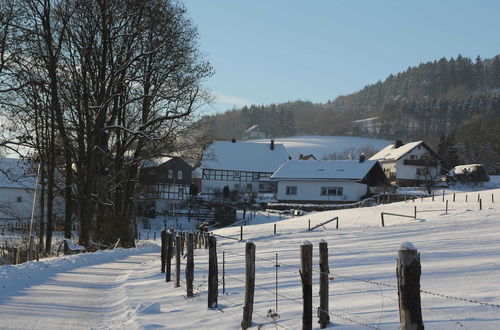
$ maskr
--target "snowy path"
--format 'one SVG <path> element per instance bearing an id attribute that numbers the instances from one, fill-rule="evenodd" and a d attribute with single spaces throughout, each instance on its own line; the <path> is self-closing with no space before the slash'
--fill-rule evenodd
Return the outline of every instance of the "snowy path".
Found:
<path id="1" fill-rule="evenodd" d="M 41 283 L 28 286 L 17 291 L 7 298 L 0 298 L 0 328 L 5 329 L 89 329 L 116 328 L 121 324 L 128 323 L 130 327 L 139 327 L 131 323 L 127 315 L 129 307 L 127 303 L 127 281 L 132 278 L 149 263 L 158 257 L 158 253 L 146 253 L 142 254 L 127 256 L 122 259 L 97 264 L 78 267 L 54 274 L 46 279 L 40 279 Z M 36 280 L 36 273 L 32 276 Z"/>

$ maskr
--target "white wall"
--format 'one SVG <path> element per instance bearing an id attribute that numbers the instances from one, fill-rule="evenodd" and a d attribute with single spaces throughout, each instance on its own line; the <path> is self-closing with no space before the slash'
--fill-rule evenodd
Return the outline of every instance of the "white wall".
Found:
<path id="1" fill-rule="evenodd" d="M 19 188 L 0 188 L 0 217 L 15 218 L 30 218 L 31 216 L 34 190 L 25 189 Z M 16 199 L 20 196 L 21 200 L 19 203 Z"/>
<path id="2" fill-rule="evenodd" d="M 339 202 L 358 201 L 361 197 L 367 193 L 367 185 L 349 181 L 331 181 L 327 180 L 323 181 L 287 180 L 288 181 L 278 180 L 278 188 L 277 199 L 280 201 L 324 201 Z M 321 187 L 343 187 L 343 196 L 321 196 Z M 297 195 L 286 195 L 286 186 L 297 186 Z"/>
<path id="3" fill-rule="evenodd" d="M 424 155 L 428 154 L 428 151 L 423 146 L 419 149 L 415 148 L 409 153 L 404 156 L 397 161 L 396 167 L 397 179 L 416 180 L 422 180 L 426 179 L 425 176 L 417 176 L 417 168 L 425 169 L 425 166 L 404 165 L 404 160 L 411 160 L 411 155 L 416 155 L 418 160 Z M 440 171 L 440 167 L 439 162 L 437 168 L 432 168 L 434 167 L 429 168 L 432 172 L 432 177 L 437 177 Z"/>

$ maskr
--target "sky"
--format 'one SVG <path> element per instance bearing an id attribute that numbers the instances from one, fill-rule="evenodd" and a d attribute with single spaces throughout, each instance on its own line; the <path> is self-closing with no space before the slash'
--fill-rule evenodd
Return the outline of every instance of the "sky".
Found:
<path id="1" fill-rule="evenodd" d="M 478 55 L 487 59 L 500 53 L 500 0 L 484 0 L 466 1 L 462 0 L 418 1 L 384 0 L 321 0 L 309 1 L 287 0 L 183 0 L 190 18 L 197 27 L 200 37 L 200 50 L 214 67 L 215 75 L 205 81 L 205 86 L 215 95 L 215 102 L 206 109 L 208 115 L 252 104 L 267 104 L 301 100 L 322 103 L 359 90 L 365 86 L 386 78 L 389 74 L 399 72 L 423 62 L 436 60 L 442 57 L 455 57 L 459 54 L 474 58 Z"/>

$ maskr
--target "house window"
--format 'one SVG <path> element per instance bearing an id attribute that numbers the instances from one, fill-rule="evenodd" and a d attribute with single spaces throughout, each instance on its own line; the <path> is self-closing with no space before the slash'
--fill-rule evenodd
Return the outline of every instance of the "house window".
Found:
<path id="1" fill-rule="evenodd" d="M 178 190 L 178 199 L 183 199 L 184 195 L 184 189 L 183 187 L 179 187 Z M 182 173 L 181 171 L 180 173 Z"/>
<path id="2" fill-rule="evenodd" d="M 183 178 L 183 172 L 182 171 L 178 171 L 177 175 L 178 173 L 177 179 L 182 180 Z"/>
<path id="3" fill-rule="evenodd" d="M 173 171 L 174 170 L 170 169 L 168 171 L 168 179 L 172 179 L 173 177 Z"/>
<path id="4" fill-rule="evenodd" d="M 18 203 L 22 202 L 22 197 L 20 196 L 19 195 L 16 199 L 16 200 Z"/>
<path id="5" fill-rule="evenodd" d="M 297 186 L 286 186 L 286 195 L 297 195 Z"/>
<path id="6" fill-rule="evenodd" d="M 321 195 L 324 196 L 342 196 L 343 194 L 343 187 L 321 187 Z"/>

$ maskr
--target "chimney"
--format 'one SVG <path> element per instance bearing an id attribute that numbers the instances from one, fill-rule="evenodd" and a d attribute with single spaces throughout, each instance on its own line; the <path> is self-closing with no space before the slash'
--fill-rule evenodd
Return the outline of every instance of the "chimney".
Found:
<path id="1" fill-rule="evenodd" d="M 395 145 L 394 149 L 396 149 L 402 146 L 403 146 L 403 141 L 398 139 L 398 140 L 395 141 Z"/>
<path id="2" fill-rule="evenodd" d="M 274 150 L 274 139 L 271 139 L 270 150 Z"/>
<path id="3" fill-rule="evenodd" d="M 234 143 L 236 143 L 236 139 L 234 138 L 232 138 L 231 142 Z"/>
<path id="4" fill-rule="evenodd" d="M 366 157 L 364 153 L 361 153 L 359 157 L 359 163 L 363 163 L 365 161 Z"/>

